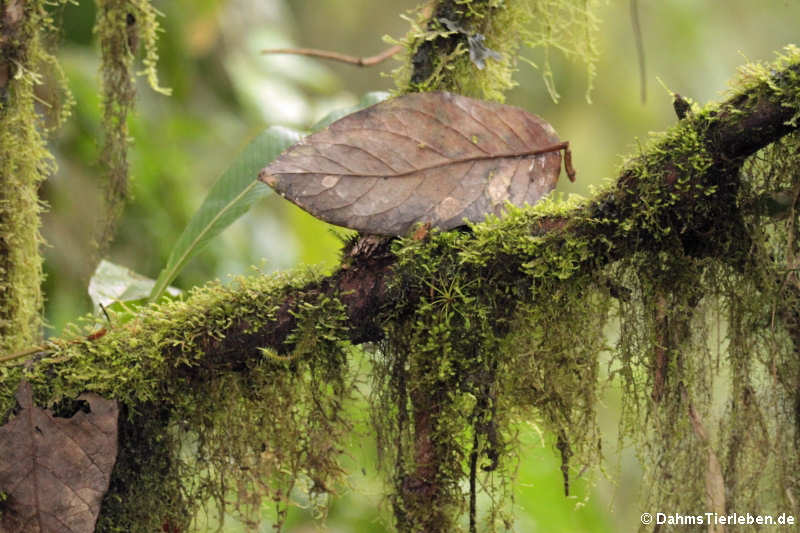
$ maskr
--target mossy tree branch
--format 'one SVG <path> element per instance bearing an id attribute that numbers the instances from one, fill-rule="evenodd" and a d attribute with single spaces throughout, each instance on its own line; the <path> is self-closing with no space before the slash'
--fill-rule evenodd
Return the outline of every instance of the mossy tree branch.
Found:
<path id="1" fill-rule="evenodd" d="M 749 246 L 731 239 L 746 238 L 737 222 L 739 211 L 732 196 L 739 184 L 738 170 L 747 157 L 797 129 L 790 122 L 799 110 L 795 95 L 800 92 L 800 65 L 793 64 L 709 110 L 687 117 L 668 132 L 664 139 L 633 159 L 621 173 L 614 185 L 582 205 L 560 214 L 539 213 L 532 217 L 526 233 L 536 239 L 543 258 L 549 248 L 562 251 L 578 242 L 589 245 L 570 263 L 568 276 L 597 269 L 606 264 L 642 250 L 657 252 L 667 234 L 677 235 L 687 252 L 704 256 L 715 255 L 730 262 L 745 261 Z M 344 305 L 351 326 L 349 336 L 352 343 L 376 342 L 382 338 L 382 318 L 386 309 L 397 311 L 386 287 L 393 277 L 392 267 L 395 260 L 387 242 L 381 241 L 377 248 L 351 251 L 343 267 L 334 274 L 300 288 L 288 289 L 274 319 L 256 331 L 245 321 L 233 322 L 221 338 L 206 338 L 199 342 L 206 348 L 209 365 L 239 366 L 258 355 L 257 348 L 269 346 L 280 352 L 290 351 L 292 347 L 284 342 L 297 325 L 293 314 L 303 302 L 314 301 L 321 296 L 338 297 Z M 491 270 L 501 269 L 525 276 L 520 264 L 508 264 L 508 256 L 499 253 L 482 258 L 483 269 Z M 637 215 L 644 197 L 663 200 L 663 207 L 640 220 Z M 706 152 L 711 162 L 701 171 L 690 168 L 688 160 L 699 152 Z M 675 136 L 682 137 L 695 136 L 700 142 L 689 150 L 681 150 L 672 144 Z M 413 305 L 413 295 L 409 295 L 404 304 Z M 699 198 L 689 193 L 696 190 L 704 192 Z M 468 234 L 464 235 L 465 243 L 475 240 Z M 642 174 L 643 167 L 648 169 L 647 180 Z M 665 224 L 653 224 L 653 216 Z"/>
<path id="2" fill-rule="evenodd" d="M 254 276 L 225 287 L 214 284 L 193 290 L 185 299 L 145 307 L 128 323 L 113 325 L 105 335 L 78 339 L 56 340 L 19 370 L 33 383 L 37 399 L 44 404 L 88 390 L 120 400 L 134 411 L 150 409 L 154 401 L 167 407 L 214 375 L 236 373 L 246 376 L 264 364 L 290 369 L 335 336 L 355 344 L 382 341 L 388 325 L 414 316 L 416 305 L 429 296 L 416 285 L 405 283 L 406 270 L 417 253 L 453 257 L 465 279 L 480 279 L 491 285 L 510 287 L 507 292 L 499 291 L 491 305 L 496 309 L 498 336 L 508 330 L 516 306 L 535 300 L 536 286 L 555 280 L 568 287 L 571 281 L 609 283 L 606 279 L 591 277 L 605 266 L 641 253 L 712 257 L 739 270 L 747 264 L 751 238 L 741 220 L 754 205 L 736 203 L 743 161 L 756 152 L 796 130 L 793 120 L 800 109 L 800 64 L 796 57 L 767 76 L 746 80 L 741 90 L 722 103 L 687 116 L 626 164 L 616 181 L 590 199 L 570 207 L 548 202 L 530 209 L 514 210 L 507 217 L 479 224 L 464 232 L 433 233 L 421 240 L 407 239 L 394 242 L 364 237 L 348 250 L 338 271 L 330 275 Z M 790 310 L 778 309 L 777 318 L 796 323 Z M 8 405 L 13 388 L 4 389 L 3 405 Z M 313 351 L 302 344 L 317 343 Z M 661 288 L 668 293 L 669 280 Z"/>
<path id="3" fill-rule="evenodd" d="M 748 239 L 738 223 L 740 212 L 731 193 L 738 188 L 741 163 L 749 156 L 797 129 L 792 120 L 800 107 L 795 95 L 800 93 L 800 64 L 793 63 L 715 106 L 682 120 L 647 150 L 630 160 L 613 184 L 580 206 L 556 213 L 548 207 L 531 213 L 516 238 L 530 241 L 539 257 L 560 256 L 569 260 L 568 265 L 543 265 L 545 275 L 559 274 L 563 280 L 641 251 L 657 252 L 668 237 L 677 236 L 687 253 L 717 257 L 732 263 L 746 260 L 748 245 L 734 239 Z M 353 344 L 381 341 L 384 321 L 387 312 L 404 312 L 387 288 L 394 278 L 395 256 L 388 241 L 376 240 L 372 246 L 359 243 L 345 255 L 342 267 L 333 274 L 300 286 L 288 284 L 270 301 L 280 300 L 270 317 L 249 316 L 229 307 L 228 316 L 201 290 L 197 299 L 190 295 L 183 306 L 153 305 L 142 309 L 136 321 L 112 328 L 124 337 L 136 338 L 140 320 L 157 315 L 176 324 L 174 331 L 164 331 L 164 339 L 184 337 L 187 328 L 193 328 L 193 346 L 203 352 L 192 356 L 194 363 L 181 371 L 187 377 L 197 372 L 196 363 L 204 367 L 245 368 L 250 361 L 263 357 L 258 349 L 269 347 L 284 354 L 294 347 L 286 340 L 297 327 L 296 311 L 304 304 L 326 297 L 341 299 L 349 324 L 348 337 Z M 478 254 L 492 251 L 488 248 L 471 248 L 478 240 L 474 232 L 462 233 L 459 241 L 464 257 L 485 270 L 513 272 L 521 279 L 528 277 L 521 263 L 538 257 L 509 253 L 520 243 L 508 242 L 478 259 Z M 187 305 L 197 314 L 221 313 L 227 324 L 224 328 L 205 331 L 181 319 Z M 107 345 L 118 341 L 116 332 L 96 339 L 62 344 L 79 350 L 89 346 L 92 352 L 113 348 Z M 640 215 L 643 198 L 660 202 L 662 206 Z M 505 223 L 501 220 L 475 226 L 475 232 L 491 231 Z M 702 152 L 709 160 L 699 169 L 691 167 L 690 159 Z M 697 144 L 682 149 L 675 145 L 675 138 L 697 138 Z M 410 308 L 414 306 L 415 295 L 407 294 L 401 305 Z M 180 345 L 165 354 L 181 360 Z M 226 288 L 227 294 L 252 287 Z M 520 226 L 520 218 L 506 224 Z M 51 345 L 60 346 L 63 342 L 56 340 Z M 507 239 L 509 233 L 496 232 Z M 263 296 L 254 292 L 253 300 Z"/>

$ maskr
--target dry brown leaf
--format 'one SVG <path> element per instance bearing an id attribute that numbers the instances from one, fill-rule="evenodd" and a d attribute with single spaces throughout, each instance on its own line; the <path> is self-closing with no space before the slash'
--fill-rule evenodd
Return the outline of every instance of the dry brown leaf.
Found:
<path id="1" fill-rule="evenodd" d="M 415 93 L 383 102 L 342 118 L 325 129 L 303 139 L 262 170 L 258 178 L 313 215 L 334 224 L 376 234 L 403 235 L 415 224 L 422 222 L 446 230 L 463 224 L 464 219 L 475 222 L 483 220 L 487 214 L 502 214 L 506 201 L 516 205 L 534 204 L 554 188 L 560 173 L 561 159 L 560 150 L 564 149 L 568 175 L 574 177 L 568 158 L 568 143 L 560 142 L 553 128 L 546 122 L 522 109 L 447 93 Z"/>
<path id="2" fill-rule="evenodd" d="M 22 381 L 16 395 L 19 408 L 14 417 L 0 428 L 0 492 L 5 493 L 5 501 L 0 504 L 0 531 L 7 533 L 89 533 L 94 531 L 102 499 L 108 488 L 112 469 L 116 460 L 118 407 L 117 402 L 106 400 L 94 394 L 83 394 L 78 398 L 88 409 L 79 410 L 70 418 L 55 417 L 51 411 L 33 405 L 31 385 Z"/>

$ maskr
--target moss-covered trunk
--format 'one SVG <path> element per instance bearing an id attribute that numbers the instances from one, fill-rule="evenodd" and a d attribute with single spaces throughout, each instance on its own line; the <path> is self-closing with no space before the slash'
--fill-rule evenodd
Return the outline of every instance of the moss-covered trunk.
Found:
<path id="1" fill-rule="evenodd" d="M 43 7 L 39 1 L 5 0 L 0 6 L 0 352 L 9 353 L 37 343 L 41 334 L 42 318 L 42 260 L 39 250 L 41 239 L 39 231 L 41 206 L 38 196 L 38 186 L 52 168 L 51 160 L 45 149 L 35 108 L 36 101 L 34 92 L 37 84 L 38 61 L 42 60 L 40 27 Z"/>

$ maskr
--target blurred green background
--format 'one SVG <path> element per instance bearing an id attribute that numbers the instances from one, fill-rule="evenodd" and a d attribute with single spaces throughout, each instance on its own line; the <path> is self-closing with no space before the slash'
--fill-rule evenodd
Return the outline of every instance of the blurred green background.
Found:
<path id="1" fill-rule="evenodd" d="M 353 105 L 364 92 L 390 89 L 394 83 L 385 74 L 396 66 L 395 60 L 367 69 L 297 57 L 259 55 L 261 48 L 296 46 L 322 48 L 364 57 L 386 49 L 382 35 L 403 36 L 409 24 L 401 17 L 416 1 L 377 2 L 368 0 L 165 0 L 153 2 L 163 13 L 159 68 L 162 84 L 174 90 L 170 98 L 153 92 L 139 79 L 137 113 L 129 120 L 133 142 L 130 155 L 133 199 L 127 207 L 107 258 L 145 275 L 156 277 L 181 231 L 211 185 L 246 142 L 269 124 L 305 128 L 333 109 Z M 749 60 L 772 60 L 775 51 L 796 40 L 800 3 L 787 0 L 705 2 L 696 0 L 638 1 L 646 56 L 647 102 L 640 100 L 639 72 L 628 1 L 601 2 L 600 60 L 591 104 L 586 103 L 584 67 L 554 56 L 555 80 L 562 97 L 557 105 L 549 99 L 539 71 L 521 62 L 517 88 L 508 94 L 508 102 L 542 115 L 572 144 L 578 183 L 561 182 L 562 191 L 587 194 L 590 186 L 614 176 L 624 154 L 636 154 L 652 131 L 664 130 L 676 121 L 667 88 L 701 103 L 721 99 L 738 66 Z M 42 196 L 51 206 L 44 219 L 48 334 L 57 334 L 64 324 L 91 309 L 85 287 L 91 274 L 91 235 L 103 212 L 99 152 L 98 50 L 93 38 L 94 2 L 85 1 L 58 9 L 56 16 L 63 28 L 60 57 L 77 103 L 71 119 L 52 139 L 60 170 L 43 187 Z M 601 479 L 589 489 L 579 486 L 575 497 L 564 499 L 557 457 L 534 430 L 524 432 L 527 443 L 519 472 L 517 532 L 622 532 L 638 530 L 640 472 L 633 454 L 605 447 L 612 481 Z M 302 264 L 335 266 L 339 242 L 328 227 L 277 197 L 270 197 L 217 239 L 183 271 L 174 284 L 183 289 L 217 278 L 224 280 L 264 261 L 267 271 Z M 379 512 L 381 488 L 371 468 L 369 439 L 354 442 L 353 490 L 334 501 L 326 526 L 332 531 L 385 531 Z M 613 388 L 599 416 L 613 446 L 617 412 Z M 314 522 L 300 509 L 292 515 L 290 531 L 311 531 Z M 541 50 L 524 50 L 524 56 L 541 63 Z"/>

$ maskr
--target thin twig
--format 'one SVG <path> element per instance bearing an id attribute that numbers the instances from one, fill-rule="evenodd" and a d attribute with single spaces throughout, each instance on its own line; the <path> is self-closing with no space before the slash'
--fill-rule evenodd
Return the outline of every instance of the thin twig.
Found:
<path id="1" fill-rule="evenodd" d="M 399 44 L 391 47 L 376 55 L 368 57 L 357 57 L 330 51 L 306 48 L 290 48 L 266 49 L 261 51 L 262 54 L 286 54 L 299 55 L 337 61 L 362 67 L 368 67 L 376 65 L 395 55 L 404 49 L 403 45 Z M 431 1 L 421 9 L 422 19 L 430 19 L 434 11 L 434 2 Z"/>
<path id="2" fill-rule="evenodd" d="M 330 51 L 305 48 L 290 48 L 266 49 L 261 51 L 262 54 L 289 54 L 306 56 L 332 60 L 363 67 L 373 66 L 378 64 L 398 53 L 404 48 L 400 45 L 395 45 L 376 55 L 368 57 L 357 57 Z"/>
<path id="3" fill-rule="evenodd" d="M 395 55 L 404 49 L 403 45 L 398 44 L 391 47 L 376 55 L 368 57 L 357 57 L 330 51 L 306 48 L 289 48 L 267 49 L 262 50 L 260 54 L 286 54 L 299 55 L 337 61 L 362 67 L 368 67 L 376 65 Z M 424 19 L 429 19 L 433 13 L 433 2 L 423 7 L 421 12 Z"/>
<path id="4" fill-rule="evenodd" d="M 18 352 L 1 356 L 0 357 L 0 363 L 4 363 L 25 357 L 36 353 L 45 350 L 47 346 L 41 346 L 41 345 Z"/>
<path id="5" fill-rule="evenodd" d="M 58 345 L 54 342 L 46 342 L 46 343 L 13 353 L 0 356 L 0 364 L 15 360 L 41 352 L 47 351 L 49 346 Z M 108 331 L 107 328 L 101 328 L 88 335 L 75 338 L 64 341 L 57 341 L 61 343 L 72 344 L 88 341 L 94 341 L 106 335 Z"/>

